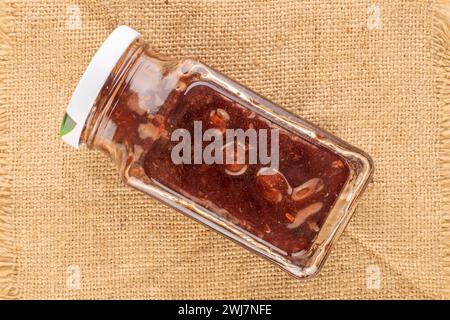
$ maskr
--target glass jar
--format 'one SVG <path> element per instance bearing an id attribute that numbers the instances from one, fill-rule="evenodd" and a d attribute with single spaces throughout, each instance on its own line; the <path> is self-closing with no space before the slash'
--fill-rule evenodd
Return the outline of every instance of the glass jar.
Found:
<path id="1" fill-rule="evenodd" d="M 61 129 L 62 140 L 77 148 L 82 146 L 103 151 L 117 164 L 123 181 L 128 185 L 156 198 L 268 259 L 296 277 L 307 277 L 317 274 L 332 246 L 347 224 L 355 208 L 356 201 L 369 182 L 373 169 L 372 161 L 369 156 L 325 131 L 290 113 L 202 63 L 189 59 L 175 59 L 161 56 L 149 50 L 137 32 L 122 25 L 112 33 L 93 58 L 76 89 L 69 104 Z"/>

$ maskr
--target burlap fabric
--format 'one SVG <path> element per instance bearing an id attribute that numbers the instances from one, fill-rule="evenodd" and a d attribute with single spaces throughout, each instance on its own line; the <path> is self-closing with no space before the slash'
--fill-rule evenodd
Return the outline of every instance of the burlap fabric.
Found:
<path id="1" fill-rule="evenodd" d="M 8 298 L 245 298 L 443 298 L 448 285 L 445 268 L 444 216 L 448 208 L 443 187 L 445 157 L 440 142 L 448 95 L 439 101 L 439 92 L 448 92 L 448 76 L 440 66 L 448 66 L 448 22 L 438 12 L 445 14 L 445 8 L 429 1 L 270 0 L 265 1 L 223 0 L 94 1 L 58 0 L 12 2 L 2 1 L 2 100 L 0 153 L 1 157 L 0 266 L 0 296 Z M 63 144 L 57 133 L 70 95 L 95 51 L 110 32 L 119 24 L 128 24 L 141 32 L 153 49 L 174 56 L 193 56 L 221 71 L 295 113 L 319 125 L 367 151 L 374 159 L 376 167 L 374 181 L 363 197 L 353 219 L 318 277 L 305 282 L 293 279 L 269 263 L 171 209 L 123 185 L 115 168 L 103 155 L 92 151 L 77 151 Z"/>

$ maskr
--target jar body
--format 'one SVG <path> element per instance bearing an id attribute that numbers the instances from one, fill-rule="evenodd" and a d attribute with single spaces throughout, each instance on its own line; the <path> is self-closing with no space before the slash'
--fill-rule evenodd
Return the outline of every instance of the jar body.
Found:
<path id="1" fill-rule="evenodd" d="M 118 165 L 125 183 L 162 201 L 263 256 L 297 277 L 307 277 L 317 273 L 329 252 L 331 246 L 350 219 L 357 199 L 369 181 L 373 168 L 370 158 L 362 152 L 328 133 L 280 108 L 267 100 L 202 63 L 189 59 L 177 60 L 161 57 L 147 50 L 138 42 L 131 46 L 100 93 L 82 138 L 89 147 L 105 151 Z"/>

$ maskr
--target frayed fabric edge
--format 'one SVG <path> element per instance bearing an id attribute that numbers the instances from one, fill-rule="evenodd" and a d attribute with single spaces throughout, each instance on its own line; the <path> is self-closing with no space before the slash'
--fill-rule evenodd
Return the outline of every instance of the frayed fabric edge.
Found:
<path id="1" fill-rule="evenodd" d="M 14 27 L 14 5 L 12 1 L 7 0 L 0 2 L 0 99 L 0 299 L 15 299 L 18 297 L 17 280 L 17 252 L 14 239 L 14 229 L 11 221 L 12 203 L 10 165 L 10 157 L 8 145 L 8 138 L 9 126 L 7 108 L 8 91 L 7 86 L 7 73 L 9 57 L 12 46 L 12 34 Z"/>
<path id="2" fill-rule="evenodd" d="M 434 4 L 433 10 L 434 14 L 433 33 L 433 44 L 434 63 L 437 68 L 437 75 L 436 86 L 442 118 L 441 123 L 440 158 L 441 164 L 443 196 L 442 214 L 441 245 L 443 249 L 443 275 L 444 277 L 442 298 L 450 298 L 450 1 L 437 0 Z"/>

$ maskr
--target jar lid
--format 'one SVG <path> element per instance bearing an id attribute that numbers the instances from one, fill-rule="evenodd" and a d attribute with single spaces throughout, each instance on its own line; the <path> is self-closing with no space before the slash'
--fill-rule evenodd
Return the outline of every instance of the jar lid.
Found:
<path id="1" fill-rule="evenodd" d="M 60 130 L 60 135 L 63 141 L 76 148 L 80 148 L 80 138 L 87 119 L 100 91 L 114 68 L 122 56 L 128 48 L 140 35 L 137 31 L 127 26 L 119 26 L 112 32 L 99 49 L 91 61 L 78 84 L 72 96 L 67 108 Z"/>

